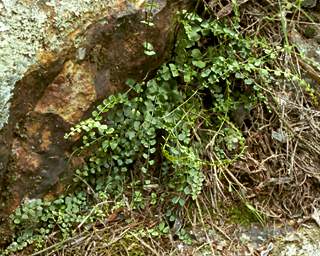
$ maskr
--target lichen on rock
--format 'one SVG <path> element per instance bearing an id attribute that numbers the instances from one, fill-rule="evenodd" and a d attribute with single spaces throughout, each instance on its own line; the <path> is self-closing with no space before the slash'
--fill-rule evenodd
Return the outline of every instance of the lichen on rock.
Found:
<path id="1" fill-rule="evenodd" d="M 0 15 L 0 22 L 2 29 L 0 33 L 0 128 L 2 128 L 8 118 L 9 112 L 9 102 L 15 83 L 20 80 L 30 65 L 34 64 L 36 60 L 36 54 L 40 47 L 40 43 L 44 36 L 44 27 L 47 15 L 36 7 L 28 7 L 22 4 L 17 4 L 14 10 L 3 11 L 4 15 Z"/>
<path id="2" fill-rule="evenodd" d="M 275 243 L 274 249 L 271 255 L 284 256 L 320 256 L 320 243 L 319 239 L 320 231 L 319 227 L 313 225 L 309 228 L 302 228 L 294 232 L 290 233 L 285 236 L 278 239 Z"/>
<path id="3" fill-rule="evenodd" d="M 0 6 L 1 15 L 0 16 L 0 129 L 4 126 L 8 119 L 9 115 L 10 99 L 16 83 L 34 66 L 40 66 L 42 61 L 40 57 L 45 52 L 58 52 L 71 45 L 76 45 L 79 41 L 76 36 L 93 22 L 95 22 L 100 18 L 104 17 L 110 12 L 119 15 L 125 11 L 125 1 L 116 1 L 84 0 L 80 1 L 76 0 L 64 0 L 58 1 L 54 0 L 44 1 L 19 1 L 5 0 Z"/>

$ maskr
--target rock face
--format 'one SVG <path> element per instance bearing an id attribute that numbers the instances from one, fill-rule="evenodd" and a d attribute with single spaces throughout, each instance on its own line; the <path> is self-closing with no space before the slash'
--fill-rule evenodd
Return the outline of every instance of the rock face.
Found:
<path id="1" fill-rule="evenodd" d="M 56 192 L 61 175 L 72 169 L 68 163 L 73 145 L 63 139 L 64 134 L 74 124 L 86 117 L 95 104 L 110 94 L 124 89 L 126 78 L 141 79 L 158 67 L 171 53 L 176 25 L 176 12 L 190 5 L 193 1 L 181 0 L 158 0 L 152 8 L 144 0 L 137 1 L 114 0 L 109 1 L 91 0 L 65 0 L 57 1 L 53 0 L 35 1 L 26 0 L 16 1 L 3 0 L 0 4 L 0 11 L 5 14 L 0 16 L 0 110 L 0 128 L 3 127 L 0 133 L 0 211 L 3 222 L 9 213 L 17 207 L 23 199 L 43 196 L 56 185 Z M 158 53 L 153 56 L 144 55 L 143 42 L 149 41 Z M 146 13 L 153 16 L 154 26 L 148 26 L 141 22 L 145 19 Z M 9 100 L 10 96 L 10 112 L 9 116 Z"/>
<path id="2" fill-rule="evenodd" d="M 317 0 L 305 0 L 303 1 L 302 2 L 302 7 L 307 8 L 314 8 L 317 4 Z"/>
<path id="3" fill-rule="evenodd" d="M 0 72 L 0 107 L 1 111 L 0 118 L 0 129 L 7 122 L 9 114 L 9 102 L 15 83 L 23 78 L 33 63 L 36 67 L 42 62 L 46 62 L 51 57 L 57 57 L 56 54 L 62 52 L 62 48 L 67 49 L 77 44 L 76 37 L 98 18 L 101 18 L 108 15 L 112 12 L 119 15 L 124 14 L 129 11 L 125 6 L 124 1 L 100 1 L 96 0 L 82 1 L 72 0 L 54 1 L 50 0 L 40 1 L 33 1 L 24 0 L 20 1 L 12 0 L 3 0 L 0 4 Z"/>
<path id="4" fill-rule="evenodd" d="M 309 226 L 309 228 L 303 228 L 294 232 L 292 232 L 283 237 L 278 238 L 275 243 L 271 255 L 278 256 L 320 256 L 320 240 L 319 242 L 320 229 L 314 225 Z"/>

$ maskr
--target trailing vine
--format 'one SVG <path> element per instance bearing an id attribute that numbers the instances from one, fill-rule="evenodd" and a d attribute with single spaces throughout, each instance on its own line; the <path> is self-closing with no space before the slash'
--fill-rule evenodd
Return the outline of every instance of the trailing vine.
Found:
<path id="1" fill-rule="evenodd" d="M 74 227 L 105 217 L 118 203 L 122 204 L 123 196 L 131 197 L 130 203 L 133 210 L 144 209 L 149 201 L 152 206 L 158 203 L 159 197 L 169 200 L 166 210 L 170 211 L 185 206 L 188 200 L 195 200 L 202 192 L 206 177 L 212 166 L 226 166 L 239 158 L 245 151 L 244 117 L 236 116 L 239 108 L 249 116 L 250 112 L 258 102 L 268 102 L 261 90 L 274 81 L 280 75 L 277 70 L 272 70 L 269 66 L 277 57 L 278 52 L 269 46 L 262 38 L 247 38 L 238 31 L 237 19 L 232 23 L 225 20 L 204 19 L 196 14 L 183 11 L 179 14 L 181 26 L 174 56 L 171 61 L 162 65 L 155 76 L 148 81 L 127 80 L 128 91 L 109 96 L 93 111 L 91 117 L 74 126 L 64 138 L 68 139 L 80 135 L 82 143 L 76 152 L 86 157 L 86 164 L 75 171 L 74 182 L 79 185 L 76 191 L 50 202 L 38 199 L 22 205 L 12 216 L 17 236 L 4 253 L 7 254 L 35 243 L 41 248 L 46 238 L 54 231 L 59 230 L 62 238 L 66 238 L 76 232 Z M 144 46 L 149 56 L 154 54 L 153 49 L 147 42 Z M 117 203 L 112 206 L 103 204 L 107 199 Z M 160 229 L 169 232 L 162 224 Z"/>

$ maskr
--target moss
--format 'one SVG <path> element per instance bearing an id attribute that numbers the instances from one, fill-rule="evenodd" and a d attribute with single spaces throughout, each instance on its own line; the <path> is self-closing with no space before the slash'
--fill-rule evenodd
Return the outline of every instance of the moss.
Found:
<path id="1" fill-rule="evenodd" d="M 262 222 L 261 221 L 257 215 L 257 213 L 255 213 L 251 210 L 245 205 L 243 204 L 238 204 L 240 205 L 233 206 L 229 211 L 229 218 L 233 223 L 242 225 L 243 226 L 248 226 L 254 223 Z"/>
<path id="2" fill-rule="evenodd" d="M 307 26 L 304 31 L 304 36 L 308 38 L 312 38 L 316 36 L 317 32 L 316 28 L 314 26 L 310 25 L 311 26 Z"/>

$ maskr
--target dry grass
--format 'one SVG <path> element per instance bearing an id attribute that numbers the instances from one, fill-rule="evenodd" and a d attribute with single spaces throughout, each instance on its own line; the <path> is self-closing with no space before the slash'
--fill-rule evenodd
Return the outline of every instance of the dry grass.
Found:
<path id="1" fill-rule="evenodd" d="M 314 74 L 320 71 L 317 67 L 306 63 L 310 60 L 303 56 L 295 46 L 283 52 L 274 67 L 270 67 L 275 70 L 279 69 L 285 72 L 294 74 L 309 82 L 311 89 L 315 91 L 310 93 L 300 82 L 284 76 L 279 77 L 279 83 L 270 88 L 262 88 L 268 100 L 271 113 L 261 106 L 253 111 L 254 121 L 247 134 L 247 140 L 248 150 L 246 156 L 240 161 L 234 164 L 234 171 L 237 178 L 247 189 L 246 195 L 257 208 L 271 217 L 297 217 L 310 216 L 314 208 L 319 208 L 319 201 L 320 137 L 319 84 Z M 306 16 L 304 11 L 294 7 L 278 19 L 280 9 L 278 1 L 252 1 L 242 8 L 242 20 L 249 25 L 243 30 L 254 36 L 262 36 L 268 39 L 268 44 L 276 46 L 286 44 L 288 48 L 294 45 L 293 35 L 301 25 L 307 22 L 311 22 L 310 16 Z M 313 23 L 319 22 L 313 19 Z"/>

